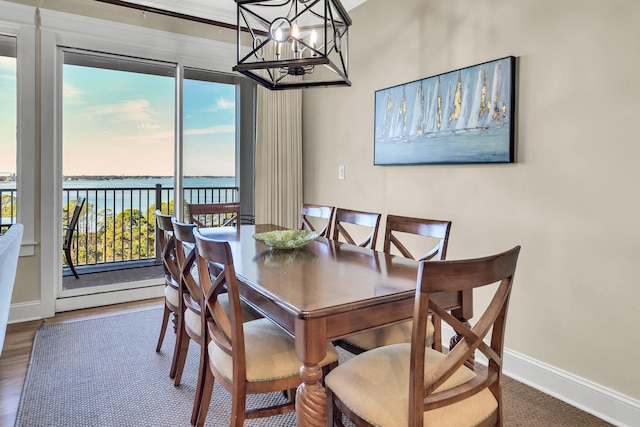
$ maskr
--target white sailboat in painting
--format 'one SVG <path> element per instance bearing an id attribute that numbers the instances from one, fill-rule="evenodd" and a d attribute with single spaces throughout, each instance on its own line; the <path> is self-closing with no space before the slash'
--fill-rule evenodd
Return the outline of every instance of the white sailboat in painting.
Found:
<path id="1" fill-rule="evenodd" d="M 423 90 L 422 81 L 419 81 L 417 87 L 416 93 L 416 97 L 412 111 L 412 118 L 410 127 L 409 132 L 409 137 L 421 136 L 423 132 L 424 120 L 424 95 Z"/>
<path id="2" fill-rule="evenodd" d="M 491 97 L 488 103 L 487 114 L 485 123 L 486 127 L 490 127 L 502 124 L 501 123 L 500 104 L 500 100 L 498 96 L 499 90 L 501 83 L 501 63 L 497 62 L 494 68 L 494 73 L 492 83 Z"/>
<path id="3" fill-rule="evenodd" d="M 472 95 L 473 93 L 471 89 L 471 77 L 464 80 L 461 91 L 461 106 L 460 113 L 458 118 L 456 127 L 456 131 L 463 131 L 467 129 L 469 121 L 470 114 L 472 107 Z"/>
<path id="4" fill-rule="evenodd" d="M 466 129 L 472 130 L 479 129 L 480 125 L 483 121 L 486 110 L 486 72 L 484 68 L 480 67 L 477 73 L 476 82 L 473 93 L 473 98 L 471 101 L 471 108 L 468 119 Z"/>

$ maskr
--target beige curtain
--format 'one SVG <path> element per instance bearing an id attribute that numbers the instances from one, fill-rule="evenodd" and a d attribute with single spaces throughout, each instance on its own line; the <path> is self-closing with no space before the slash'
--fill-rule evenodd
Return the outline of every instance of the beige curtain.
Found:
<path id="1" fill-rule="evenodd" d="M 259 86 L 257 91 L 256 124 L 255 208 L 256 224 L 270 223 L 293 229 L 298 226 L 300 208 L 302 204 L 302 95 L 301 90 L 286 90 L 272 91 Z"/>

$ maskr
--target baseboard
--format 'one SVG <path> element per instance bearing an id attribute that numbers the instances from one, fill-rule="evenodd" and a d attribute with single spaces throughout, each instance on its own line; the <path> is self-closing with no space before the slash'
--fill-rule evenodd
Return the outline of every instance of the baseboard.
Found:
<path id="1" fill-rule="evenodd" d="M 56 312 L 59 312 L 115 304 L 126 302 L 153 298 L 164 297 L 164 284 L 158 285 L 156 280 L 149 282 L 148 286 L 130 289 L 87 295 L 58 299 L 56 302 Z M 41 302 L 39 300 L 12 304 L 10 307 L 8 323 L 10 324 L 42 319 Z"/>
<path id="2" fill-rule="evenodd" d="M 158 285 L 155 279 L 152 285 L 145 287 L 141 287 L 110 292 L 76 296 L 56 300 L 56 312 L 60 312 L 92 307 L 96 307 L 121 303 L 126 302 L 153 298 L 164 297 L 164 284 Z"/>
<path id="3" fill-rule="evenodd" d="M 503 373 L 516 380 L 552 396 L 612 424 L 620 427 L 637 425 L 640 415 L 640 401 L 629 397 L 607 388 L 512 350 L 506 348 L 504 352 L 504 360 Z M 443 337 L 449 337 L 453 335 L 453 330 L 447 325 L 443 325 Z M 442 344 L 449 346 L 447 341 Z M 479 357 L 479 362 L 484 362 Z"/>
<path id="4" fill-rule="evenodd" d="M 41 319 L 41 304 L 39 300 L 25 302 L 12 304 L 11 304 L 9 313 L 8 324 L 19 323 L 28 321 L 37 320 Z"/>

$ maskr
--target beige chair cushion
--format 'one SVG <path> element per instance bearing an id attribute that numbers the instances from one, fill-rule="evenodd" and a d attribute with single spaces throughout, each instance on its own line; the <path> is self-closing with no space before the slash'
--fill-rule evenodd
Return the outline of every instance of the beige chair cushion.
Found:
<path id="1" fill-rule="evenodd" d="M 243 323 L 244 330 L 246 361 L 246 374 L 248 382 L 254 382 L 298 376 L 301 363 L 298 359 L 295 352 L 295 342 L 290 336 L 268 319 L 265 318 Z M 211 342 L 208 347 L 210 360 L 215 368 L 230 382 L 233 378 L 233 366 L 232 357 L 218 347 L 215 342 Z M 327 344 L 327 355 L 320 365 L 325 366 L 338 360 L 338 354 L 332 344 Z"/>
<path id="2" fill-rule="evenodd" d="M 171 286 L 165 286 L 164 292 L 166 300 L 171 304 L 176 307 L 180 306 L 179 305 L 179 291 Z"/>
<path id="3" fill-rule="evenodd" d="M 364 350 L 370 350 L 378 347 L 395 344 L 411 342 L 413 321 L 408 321 L 402 323 L 381 328 L 353 335 L 343 338 L 344 342 Z M 435 329 L 430 319 L 427 323 L 426 341 L 431 342 Z"/>
<path id="4" fill-rule="evenodd" d="M 200 313 L 197 313 L 192 310 L 188 308 L 185 311 L 185 315 L 184 319 L 186 328 L 193 332 L 197 336 L 201 337 L 202 335 L 201 328 L 201 324 Z"/>
<path id="5" fill-rule="evenodd" d="M 408 426 L 410 357 L 411 344 L 397 344 L 367 351 L 347 361 L 331 371 L 325 379 L 326 386 L 354 413 L 374 425 L 384 427 Z M 424 425 L 442 427 L 465 426 L 475 426 L 487 419 L 497 410 L 497 402 L 490 390 L 486 389 L 481 392 L 463 401 L 444 407 L 424 412 Z M 448 389 L 475 377 L 475 373 L 463 366 L 436 390 L 440 391 Z M 425 371 L 447 355 L 428 348 L 425 357 Z"/>

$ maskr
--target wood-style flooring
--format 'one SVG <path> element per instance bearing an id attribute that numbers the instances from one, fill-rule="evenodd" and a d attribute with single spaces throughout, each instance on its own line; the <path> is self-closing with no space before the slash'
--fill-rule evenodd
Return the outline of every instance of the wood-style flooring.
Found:
<path id="1" fill-rule="evenodd" d="M 21 394 L 31 353 L 35 332 L 43 320 L 32 321 L 8 325 L 5 341 L 0 360 L 0 427 L 10 427 L 14 425 Z M 156 307 L 161 308 L 164 302 L 164 298 L 159 298 L 95 308 L 59 313 L 52 317 L 43 321 L 50 324 L 69 322 L 107 316 Z"/>

